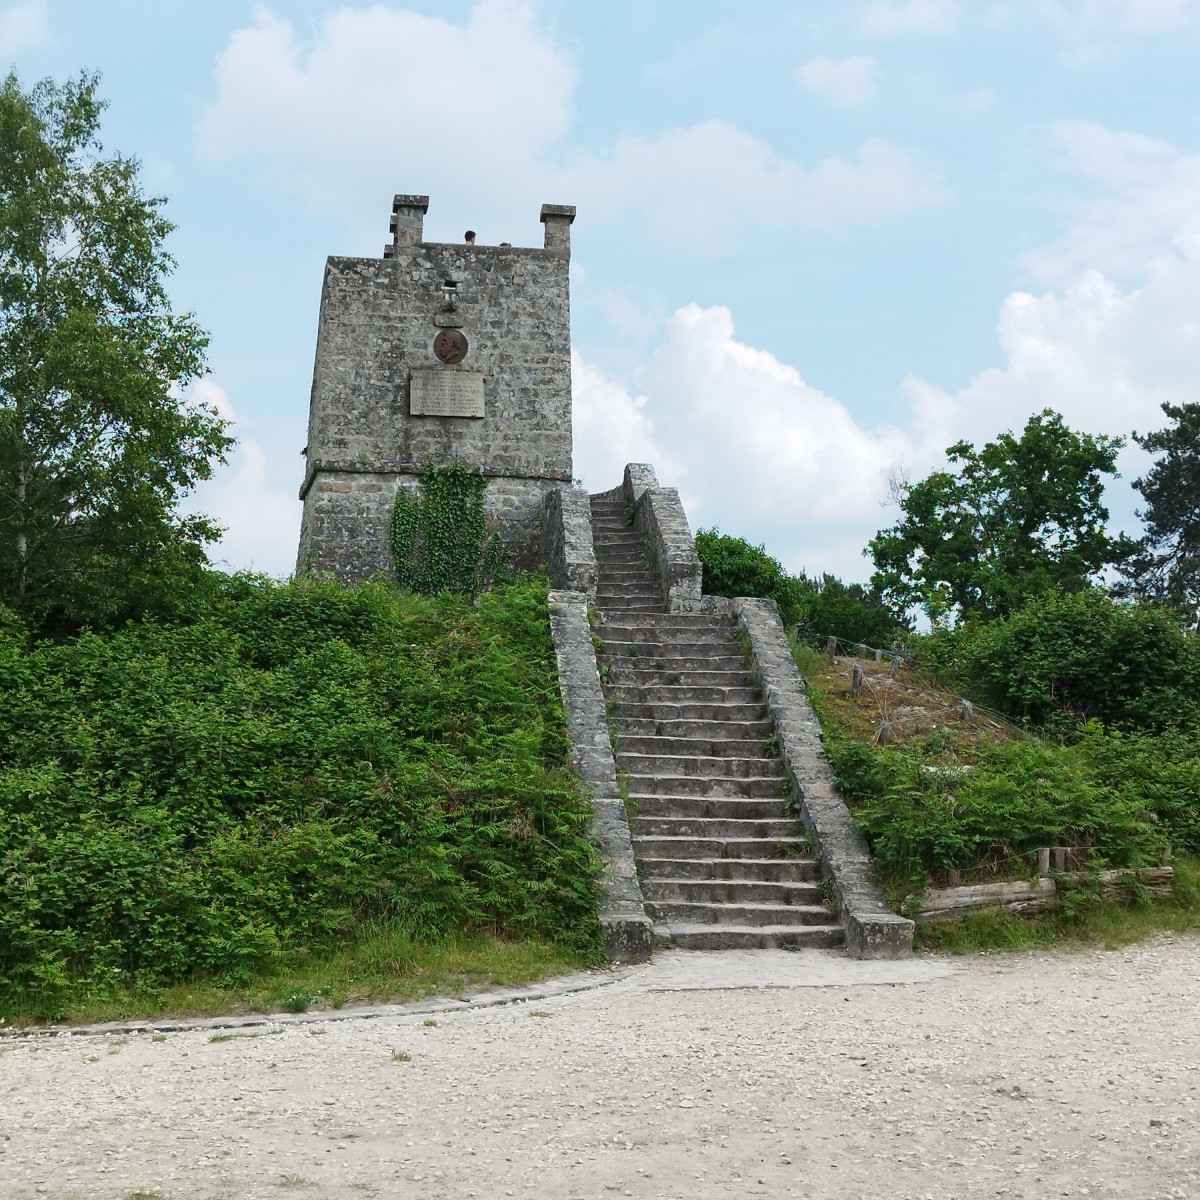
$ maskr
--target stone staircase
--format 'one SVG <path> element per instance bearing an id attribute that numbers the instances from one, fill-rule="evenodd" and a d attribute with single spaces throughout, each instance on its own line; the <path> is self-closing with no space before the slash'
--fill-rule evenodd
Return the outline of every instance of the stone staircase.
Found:
<path id="1" fill-rule="evenodd" d="M 628 525 L 623 502 L 591 498 L 601 638 L 605 649 L 598 657 L 611 728 L 616 736 L 616 762 L 628 789 L 633 844 L 647 910 L 654 921 L 656 943 L 692 949 L 825 947 L 843 944 L 843 932 L 820 894 L 818 867 L 797 820 L 786 813 L 787 793 L 783 766 L 772 744 L 772 729 L 764 696 L 751 674 L 733 617 L 716 614 L 670 614 L 648 562 L 649 549 L 639 532 Z"/>

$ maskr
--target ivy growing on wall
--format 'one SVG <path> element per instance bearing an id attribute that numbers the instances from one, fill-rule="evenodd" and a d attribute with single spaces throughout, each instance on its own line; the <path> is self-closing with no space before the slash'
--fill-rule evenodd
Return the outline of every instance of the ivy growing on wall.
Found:
<path id="1" fill-rule="evenodd" d="M 402 589 L 420 594 L 433 594 L 445 591 L 470 595 L 486 589 L 503 567 L 502 551 L 493 529 L 489 528 L 484 509 L 486 477 L 457 460 L 444 467 L 428 466 L 422 471 L 416 490 L 398 489 L 389 528 L 389 541 L 397 581 Z"/>

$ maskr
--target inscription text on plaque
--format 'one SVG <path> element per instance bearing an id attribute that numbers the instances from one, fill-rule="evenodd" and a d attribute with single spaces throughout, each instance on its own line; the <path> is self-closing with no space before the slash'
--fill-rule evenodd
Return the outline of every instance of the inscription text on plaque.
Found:
<path id="1" fill-rule="evenodd" d="M 434 368 L 414 368 L 411 374 L 409 411 L 411 416 L 430 416 L 484 418 L 484 375 L 478 372 L 450 371 Z"/>

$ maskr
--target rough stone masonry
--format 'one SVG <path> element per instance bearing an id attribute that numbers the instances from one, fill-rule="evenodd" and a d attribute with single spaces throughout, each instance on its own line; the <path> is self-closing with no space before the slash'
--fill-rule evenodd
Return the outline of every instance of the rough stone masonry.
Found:
<path id="1" fill-rule="evenodd" d="M 548 491 L 570 482 L 572 471 L 569 283 L 571 206 L 543 204 L 544 248 L 424 242 L 422 235 L 427 196 L 397 195 L 393 200 L 392 239 L 381 259 L 329 257 L 321 299 L 309 422 L 298 571 L 326 571 L 349 581 L 391 570 L 386 532 L 397 487 L 414 487 L 423 468 L 459 459 L 489 478 L 485 503 L 514 566 L 539 566 L 542 507 Z"/>

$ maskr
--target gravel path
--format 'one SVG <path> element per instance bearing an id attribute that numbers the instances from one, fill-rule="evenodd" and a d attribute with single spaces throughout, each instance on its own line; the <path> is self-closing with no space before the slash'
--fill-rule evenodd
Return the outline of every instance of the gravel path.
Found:
<path id="1" fill-rule="evenodd" d="M 1180 937 L 1124 949 L 860 965 L 823 953 L 670 954 L 593 990 L 500 1007 L 284 1026 L 157 1035 L 7 1039 L 0 1043 L 0 1196 L 7 1200 L 126 1200 L 140 1192 L 175 1200 L 400 1197 L 803 1197 L 961 1200 L 970 1197 L 1200 1198 L 1200 937 Z"/>

